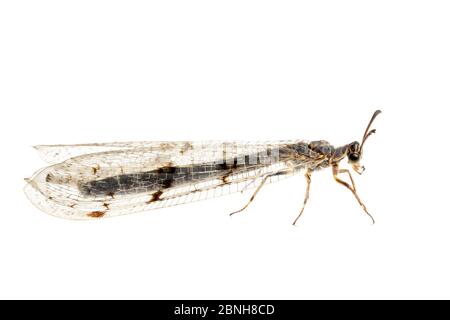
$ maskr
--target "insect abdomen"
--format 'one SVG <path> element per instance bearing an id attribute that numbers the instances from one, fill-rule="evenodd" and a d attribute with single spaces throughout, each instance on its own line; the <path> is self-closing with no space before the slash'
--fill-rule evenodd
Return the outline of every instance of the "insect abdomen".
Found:
<path id="1" fill-rule="evenodd" d="M 223 163 L 207 163 L 190 166 L 171 167 L 169 166 L 146 172 L 119 175 L 91 181 L 79 184 L 79 188 L 82 195 L 95 197 L 108 195 L 112 196 L 116 194 L 146 193 L 170 188 L 176 186 L 208 180 L 210 179 L 224 177 L 232 173 L 254 170 L 255 166 L 261 164 L 258 157 L 255 164 L 251 163 L 250 157 L 246 157 L 241 161 L 235 158 Z"/>

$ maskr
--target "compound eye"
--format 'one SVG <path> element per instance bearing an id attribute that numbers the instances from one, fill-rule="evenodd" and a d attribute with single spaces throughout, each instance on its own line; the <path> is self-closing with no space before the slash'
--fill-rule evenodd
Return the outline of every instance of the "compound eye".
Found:
<path id="1" fill-rule="evenodd" d="M 350 153 L 348 157 L 350 161 L 354 162 L 358 161 L 360 157 L 359 154 L 355 153 Z"/>

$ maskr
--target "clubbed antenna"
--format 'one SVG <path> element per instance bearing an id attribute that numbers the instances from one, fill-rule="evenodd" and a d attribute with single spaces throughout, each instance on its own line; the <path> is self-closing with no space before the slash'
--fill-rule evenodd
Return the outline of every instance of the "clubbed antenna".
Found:
<path id="1" fill-rule="evenodd" d="M 376 132 L 376 129 L 369 130 L 372 124 L 375 119 L 381 112 L 380 110 L 376 110 L 373 115 L 364 133 L 361 144 L 360 149 L 360 151 L 362 151 L 364 144 L 368 137 L 372 134 Z"/>

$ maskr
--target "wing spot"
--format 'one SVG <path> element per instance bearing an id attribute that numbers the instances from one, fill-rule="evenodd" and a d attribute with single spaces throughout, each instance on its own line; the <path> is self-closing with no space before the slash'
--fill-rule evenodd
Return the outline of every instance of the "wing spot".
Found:
<path id="1" fill-rule="evenodd" d="M 98 165 L 91 167 L 93 173 L 95 176 L 100 168 L 100 166 Z"/>
<path id="2" fill-rule="evenodd" d="M 88 213 L 87 216 L 93 218 L 102 218 L 105 214 L 105 212 L 103 211 L 95 211 Z"/>
<path id="3" fill-rule="evenodd" d="M 227 174 L 221 177 L 221 179 L 223 183 L 223 185 L 229 184 L 230 183 L 229 178 L 229 177 L 233 172 L 233 170 L 229 170 L 231 171 Z"/>
<path id="4" fill-rule="evenodd" d="M 153 193 L 151 198 L 148 202 L 147 200 L 147 204 L 149 204 L 156 201 L 159 201 L 161 196 L 164 193 L 160 190 L 159 190 L 154 193 Z"/>

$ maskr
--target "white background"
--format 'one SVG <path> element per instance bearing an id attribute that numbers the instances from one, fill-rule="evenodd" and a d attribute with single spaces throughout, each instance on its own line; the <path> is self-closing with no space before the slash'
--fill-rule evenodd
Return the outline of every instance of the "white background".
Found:
<path id="1" fill-rule="evenodd" d="M 450 298 L 450 214 L 448 206 L 448 111 L 450 104 L 450 8 L 447 1 L 316 1 L 302 4 L 298 1 L 87 1 L 3 1 L 0 6 L 0 95 L 1 117 L 0 298 L 178 298 L 182 299 L 249 298 Z M 138 140 L 173 140 L 236 139 L 242 140 L 325 139 L 338 146 L 359 139 L 374 109 L 384 110 L 374 125 L 379 130 L 367 143 L 363 162 L 367 171 L 356 179 L 360 194 L 377 221 L 373 227 L 349 191 L 334 182 L 329 169 L 313 175 L 310 203 L 297 227 L 291 226 L 303 199 L 305 181 L 301 175 L 265 187 L 246 212 L 230 218 L 227 213 L 243 206 L 251 192 L 160 210 L 99 221 L 76 222 L 50 217 L 32 206 L 23 193 L 24 179 L 45 164 L 30 146 L 37 144 L 77 143 Z"/>

